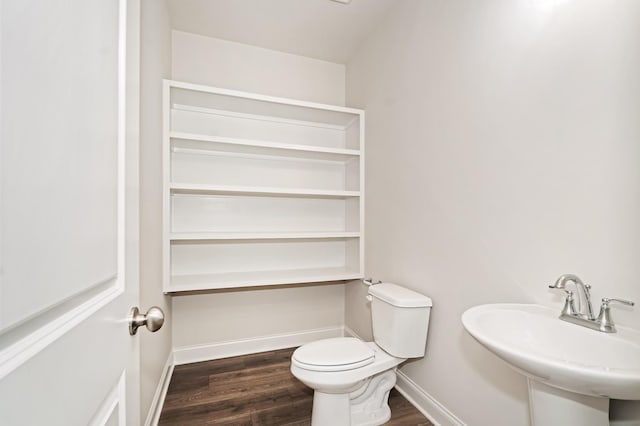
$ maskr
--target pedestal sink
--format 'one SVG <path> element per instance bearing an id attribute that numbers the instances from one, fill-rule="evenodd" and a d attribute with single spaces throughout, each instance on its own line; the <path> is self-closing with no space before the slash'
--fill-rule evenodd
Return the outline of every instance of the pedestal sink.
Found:
<path id="1" fill-rule="evenodd" d="M 465 328 L 477 341 L 528 378 L 531 422 L 535 426 L 552 425 L 609 426 L 609 399 L 640 400 L 640 332 L 619 326 L 617 333 L 609 334 L 585 328 L 558 319 L 559 311 L 538 305 L 518 304 L 489 304 L 469 308 L 461 317 Z"/>

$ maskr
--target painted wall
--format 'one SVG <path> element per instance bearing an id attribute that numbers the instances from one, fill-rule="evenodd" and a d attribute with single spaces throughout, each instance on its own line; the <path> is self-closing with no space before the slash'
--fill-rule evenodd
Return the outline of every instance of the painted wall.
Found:
<path id="1" fill-rule="evenodd" d="M 447 1 L 402 0 L 395 11 L 347 64 L 347 105 L 367 108 L 366 275 L 397 283 L 431 296 L 434 302 L 426 358 L 407 363 L 401 370 L 467 425 L 528 425 L 527 389 L 524 378 L 493 357 L 464 332 L 459 316 L 472 305 L 496 302 L 531 302 L 561 308 L 563 298 L 546 287 L 563 273 L 575 273 L 591 284 L 594 301 L 606 296 L 640 300 L 640 106 L 640 3 L 635 0 L 605 1 L 517 0 Z M 365 287 L 354 282 L 346 290 L 346 324 L 359 334 L 370 338 L 369 311 L 364 301 Z M 614 317 L 619 323 L 640 327 L 640 308 L 615 307 Z"/>
<path id="2" fill-rule="evenodd" d="M 275 289 L 239 290 L 173 297 L 174 318 L 173 333 L 174 347 L 181 348 L 191 346 L 242 340 L 243 339 L 293 333 L 330 328 L 342 327 L 344 319 L 344 285 L 308 285 L 297 287 L 280 287 Z"/>
<path id="3" fill-rule="evenodd" d="M 140 141 L 140 178 L 141 182 L 140 201 L 140 308 L 144 311 L 155 305 L 164 310 L 166 321 L 162 329 L 152 334 L 145 331 L 138 333 L 141 344 L 141 425 L 145 420 L 165 364 L 172 350 L 171 329 L 172 316 L 170 298 L 162 293 L 162 216 L 162 152 L 161 148 L 162 134 L 162 78 L 170 78 L 171 66 L 171 34 L 168 10 L 165 0 L 141 0 L 141 84 Z"/>
<path id="4" fill-rule="evenodd" d="M 172 65 L 173 79 L 183 81 L 270 95 L 337 105 L 344 105 L 345 87 L 345 69 L 344 65 L 213 38 L 173 30 L 173 58 Z"/>
<path id="5" fill-rule="evenodd" d="M 297 287 L 247 289 L 173 296 L 173 343 L 176 348 L 181 348 L 312 330 L 337 327 L 342 327 L 344 319 L 344 284 L 328 285 L 308 285 Z M 298 56 L 177 31 L 173 31 L 172 69 L 173 79 L 265 94 L 342 105 L 344 101 L 345 66 Z"/>

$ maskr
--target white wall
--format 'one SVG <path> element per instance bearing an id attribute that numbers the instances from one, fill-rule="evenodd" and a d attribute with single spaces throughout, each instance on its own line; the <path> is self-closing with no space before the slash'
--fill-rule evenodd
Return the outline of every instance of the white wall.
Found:
<path id="1" fill-rule="evenodd" d="M 141 342 L 141 425 L 147 414 L 166 362 L 172 350 L 171 331 L 172 316 L 170 298 L 162 293 L 162 164 L 162 108 L 162 78 L 170 78 L 171 66 L 171 34 L 168 10 L 165 0 L 141 0 L 141 100 L 140 177 L 141 181 L 140 202 L 140 250 L 140 308 L 144 311 L 154 305 L 159 306 L 165 313 L 166 322 L 161 330 L 152 334 L 145 331 L 138 334 Z"/>
<path id="2" fill-rule="evenodd" d="M 186 295 L 177 294 L 173 298 L 173 341 L 176 348 L 186 348 L 198 345 L 211 345 L 216 343 L 335 327 L 342 327 L 344 319 L 344 284 L 307 285 L 296 287 L 244 289 Z M 345 67 L 341 65 L 173 30 L 172 71 L 173 79 L 265 94 L 342 105 L 344 101 Z"/>
<path id="3" fill-rule="evenodd" d="M 282 287 L 271 289 L 246 290 L 242 289 L 221 292 L 174 297 L 174 344 L 177 348 L 198 345 L 243 340 L 242 339 L 293 333 L 334 327 L 338 328 L 343 326 L 344 300 L 344 284 L 315 285 L 296 287 Z"/>
<path id="4" fill-rule="evenodd" d="M 563 273 L 576 273 L 593 286 L 593 299 L 597 302 L 603 295 L 640 301 L 640 72 L 640 2 L 635 0 L 605 1 L 517 0 L 445 1 L 404 0 L 347 65 L 347 104 L 367 109 L 366 275 L 402 284 L 432 297 L 434 302 L 426 358 L 406 364 L 401 371 L 468 425 L 528 425 L 526 381 L 482 348 L 464 332 L 459 318 L 464 310 L 474 305 L 493 302 L 533 302 L 561 308 L 562 298 L 546 287 Z M 370 328 L 362 284 L 349 284 L 346 293 L 346 324 L 358 333 L 369 337 Z M 619 323 L 640 327 L 640 308 L 615 307 L 614 316 Z"/>
<path id="5" fill-rule="evenodd" d="M 345 66 L 343 65 L 238 43 L 198 35 L 179 31 L 173 31 L 173 56 L 172 67 L 173 79 L 225 88 L 337 105 L 344 105 L 345 87 Z"/>

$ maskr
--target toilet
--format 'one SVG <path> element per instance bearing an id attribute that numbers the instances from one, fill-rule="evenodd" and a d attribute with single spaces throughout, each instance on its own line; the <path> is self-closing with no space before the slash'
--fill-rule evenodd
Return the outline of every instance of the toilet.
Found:
<path id="1" fill-rule="evenodd" d="M 371 286 L 368 291 L 371 307 L 374 342 L 368 342 L 352 337 L 329 338 L 305 344 L 294 351 L 291 361 L 291 371 L 294 376 L 314 391 L 312 418 L 312 426 L 352 426 L 379 425 L 389 420 L 391 415 L 388 400 L 389 393 L 396 383 L 396 367 L 408 358 L 424 357 L 432 301 L 428 297 L 392 283 L 379 283 Z"/>

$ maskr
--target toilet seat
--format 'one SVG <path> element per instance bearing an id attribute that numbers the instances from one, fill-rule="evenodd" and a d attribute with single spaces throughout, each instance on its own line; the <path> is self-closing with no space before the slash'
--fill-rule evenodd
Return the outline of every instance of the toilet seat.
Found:
<path id="1" fill-rule="evenodd" d="M 375 358 L 375 353 L 370 346 L 358 339 L 350 337 L 340 337 L 321 340 L 306 344 L 297 349 L 292 356 L 292 361 L 300 368 L 313 371 L 324 372 L 336 372 L 356 369 L 373 363 Z"/>

